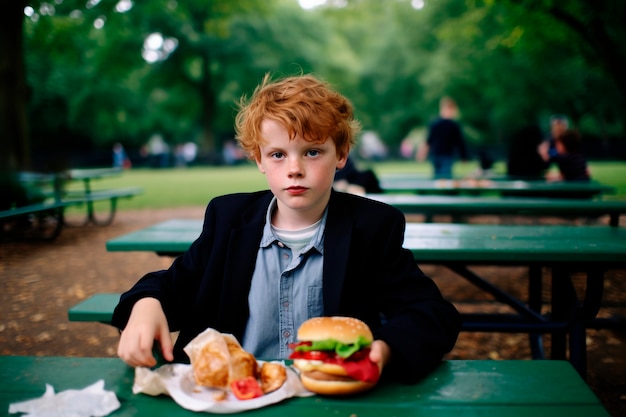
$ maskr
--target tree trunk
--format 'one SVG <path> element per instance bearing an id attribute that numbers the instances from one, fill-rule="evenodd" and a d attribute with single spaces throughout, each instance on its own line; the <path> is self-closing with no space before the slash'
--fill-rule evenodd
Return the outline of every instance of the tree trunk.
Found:
<path id="1" fill-rule="evenodd" d="M 208 53 L 203 53 L 203 67 L 202 76 L 200 82 L 200 92 L 202 103 L 201 115 L 202 119 L 201 123 L 202 129 L 202 145 L 210 153 L 212 162 L 220 161 L 216 144 L 214 128 L 215 108 L 215 95 L 213 87 L 212 77 L 210 67 L 210 57 Z"/>
<path id="2" fill-rule="evenodd" d="M 23 43 L 24 8 L 26 4 L 24 0 L 13 0 L 3 4 L 3 11 L 0 15 L 0 170 L 16 171 L 30 168 L 30 151 L 26 116 L 27 90 L 25 79 Z"/>

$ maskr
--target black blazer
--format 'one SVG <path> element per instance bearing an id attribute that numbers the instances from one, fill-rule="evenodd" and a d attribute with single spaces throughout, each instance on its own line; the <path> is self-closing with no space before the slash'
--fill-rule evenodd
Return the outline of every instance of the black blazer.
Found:
<path id="1" fill-rule="evenodd" d="M 402 248 L 405 225 L 404 215 L 393 207 L 361 197 L 333 191 L 330 200 L 324 240 L 323 283 L 324 314 L 358 317 L 369 325 L 376 338 L 386 341 L 392 349 L 392 360 L 383 374 L 408 382 L 414 382 L 434 368 L 454 345 L 461 325 L 460 315 L 450 303 L 443 299 L 436 285 L 417 266 L 410 251 Z M 266 214 L 272 195 L 269 191 L 224 196 L 213 199 L 206 209 L 202 233 L 186 252 L 175 260 L 168 270 L 149 273 L 122 295 L 113 315 L 112 324 L 121 329 L 125 327 L 133 305 L 138 299 L 150 296 L 160 300 L 172 331 L 180 331 L 174 350 L 176 361 L 189 361 L 182 349 L 191 339 L 208 327 L 233 335 L 241 340 L 249 314 L 247 300 Z"/>

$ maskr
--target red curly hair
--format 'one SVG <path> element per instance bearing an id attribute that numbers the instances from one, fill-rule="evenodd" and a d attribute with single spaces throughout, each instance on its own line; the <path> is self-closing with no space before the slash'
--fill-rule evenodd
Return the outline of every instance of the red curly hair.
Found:
<path id="1" fill-rule="evenodd" d="M 235 120 L 236 139 L 251 160 L 260 160 L 260 147 L 264 140 L 261 134 L 261 124 L 264 119 L 274 120 L 287 129 L 290 139 L 299 136 L 310 142 L 322 143 L 329 139 L 335 143 L 337 154 L 346 158 L 360 128 L 359 122 L 354 119 L 353 107 L 349 100 L 334 90 L 326 83 L 310 75 L 291 76 L 273 82 L 270 75 L 266 74 L 262 82 L 255 90 L 250 99 L 243 95 L 238 104 L 239 111 Z"/>

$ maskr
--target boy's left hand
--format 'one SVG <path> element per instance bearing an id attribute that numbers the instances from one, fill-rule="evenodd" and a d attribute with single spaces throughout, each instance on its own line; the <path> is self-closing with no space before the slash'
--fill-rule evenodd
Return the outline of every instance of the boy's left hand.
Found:
<path id="1" fill-rule="evenodd" d="M 381 340 L 376 340 L 372 343 L 369 357 L 371 361 L 377 364 L 381 372 L 386 364 L 388 363 L 391 357 L 391 351 L 389 345 L 385 342 Z"/>

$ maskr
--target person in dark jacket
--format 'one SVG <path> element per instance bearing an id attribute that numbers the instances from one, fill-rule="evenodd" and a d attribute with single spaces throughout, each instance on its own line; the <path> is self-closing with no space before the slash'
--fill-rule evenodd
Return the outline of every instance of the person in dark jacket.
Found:
<path id="1" fill-rule="evenodd" d="M 468 160 L 468 153 L 461 127 L 455 119 L 458 114 L 458 108 L 455 101 L 448 97 L 443 97 L 440 102 L 440 114 L 438 118 L 429 125 L 428 134 L 426 142 L 417 153 L 418 162 L 424 160 L 429 156 L 433 166 L 433 175 L 435 179 L 451 179 L 454 162 L 458 154 L 463 161 Z"/>
<path id="2" fill-rule="evenodd" d="M 237 140 L 267 179 L 270 190 L 217 197 L 207 206 L 201 235 L 168 269 L 147 274 L 122 296 L 111 321 L 122 330 L 118 351 L 119 357 L 131 366 L 154 366 L 153 343 L 159 341 L 163 357 L 169 361 L 189 361 L 182 348 L 207 327 L 233 334 L 247 351 L 264 358 L 287 358 L 301 323 L 312 317 L 341 315 L 359 318 L 369 325 L 375 337 L 368 357 L 383 368 L 383 375 L 407 382 L 414 382 L 437 366 L 444 355 L 454 346 L 461 324 L 460 316 L 454 306 L 443 298 L 438 288 L 416 265 L 411 252 L 403 248 L 405 217 L 396 208 L 358 196 L 334 191 L 332 187 L 335 171 L 344 167 L 358 127 L 350 101 L 310 74 L 272 81 L 268 74 L 249 100 L 242 99 L 236 121 Z M 180 331 L 174 347 L 169 331 Z"/>
<path id="3" fill-rule="evenodd" d="M 511 137 L 508 151 L 507 164 L 507 174 L 511 179 L 530 180 L 543 180 L 549 164 L 544 160 L 537 150 L 544 140 L 542 132 L 539 126 L 535 125 L 527 125 L 515 131 Z"/>
<path id="4" fill-rule="evenodd" d="M 581 138 L 579 133 L 573 129 L 568 129 L 559 135 L 555 141 L 555 152 L 551 153 L 547 145 L 543 144 L 539 148 L 539 152 L 543 159 L 550 164 L 556 164 L 558 168 L 558 173 L 548 172 L 545 179 L 559 181 L 559 180 L 568 181 L 590 181 L 590 173 L 588 168 L 587 161 L 581 150 Z"/>

